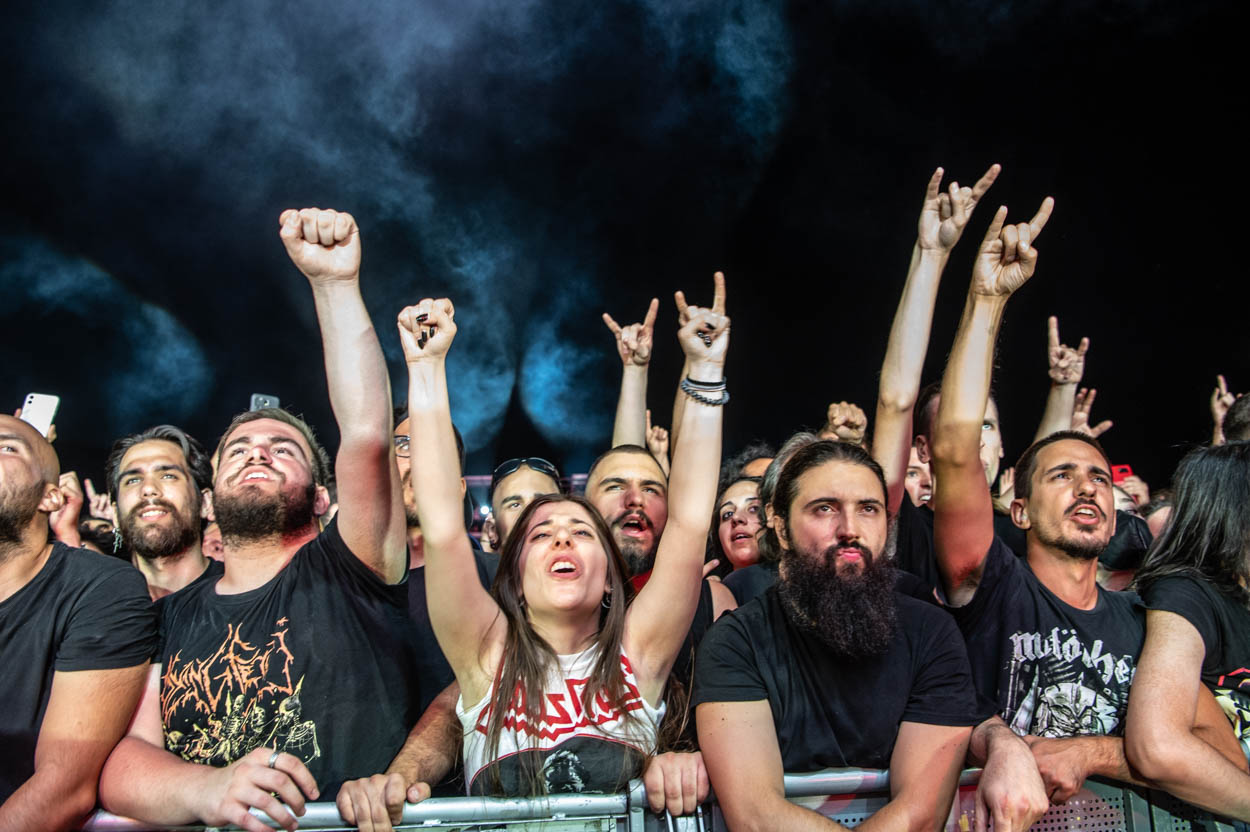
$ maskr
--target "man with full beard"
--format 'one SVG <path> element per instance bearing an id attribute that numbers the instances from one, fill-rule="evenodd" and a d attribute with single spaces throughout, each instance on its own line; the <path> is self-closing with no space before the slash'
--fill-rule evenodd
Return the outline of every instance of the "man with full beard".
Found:
<path id="1" fill-rule="evenodd" d="M 0 830 L 75 830 L 94 806 L 99 773 L 110 751 L 122 736 L 140 696 L 156 636 L 154 615 L 141 578 L 129 565 L 49 539 L 49 516 L 63 505 L 57 456 L 46 440 L 29 425 L 9 415 L 0 415 L 0 665 L 6 677 L 0 688 L 0 736 L 4 739 L 0 760 Z"/>
<path id="2" fill-rule="evenodd" d="M 304 421 L 276 407 L 236 416 L 218 444 L 212 508 L 223 538 L 224 574 L 160 599 L 161 641 L 138 714 L 102 773 L 100 795 L 106 809 L 160 826 L 203 823 L 214 827 L 233 823 L 258 832 L 268 828 L 248 811 L 258 807 L 286 829 L 293 829 L 306 801 L 327 798 L 348 780 L 389 787 L 385 771 L 418 717 L 405 574 L 404 511 L 394 455 L 388 378 L 382 352 L 359 290 L 360 238 L 353 217 L 331 210 L 284 211 L 280 234 L 289 256 L 310 283 L 322 337 L 329 394 L 341 437 L 334 468 L 340 510 L 323 532 L 317 520 L 329 507 L 330 460 Z M 351 823 L 357 804 L 338 806 Z M 425 790 L 411 783 L 409 799 L 420 799 Z"/>
<path id="3" fill-rule="evenodd" d="M 693 691 L 699 740 L 712 785 L 731 829 L 838 829 L 843 827 L 785 799 L 783 773 L 851 766 L 889 769 L 892 800 L 865 824 L 884 823 L 891 828 L 940 828 L 948 814 L 976 714 L 968 659 L 954 622 L 937 606 L 896 592 L 884 477 L 880 467 L 859 445 L 819 440 L 796 451 L 781 471 L 773 500 L 775 528 L 783 552 L 778 583 L 714 625 L 699 648 Z"/>
<path id="4" fill-rule="evenodd" d="M 206 573 L 212 562 L 201 549 L 203 520 L 209 511 L 208 496 L 212 487 L 212 467 L 200 442 L 173 425 L 159 425 L 115 441 L 106 464 L 106 474 L 114 519 L 120 542 L 146 580 L 150 596 L 154 600 L 179 590 Z M 218 564 L 211 574 L 220 574 L 221 568 Z"/>

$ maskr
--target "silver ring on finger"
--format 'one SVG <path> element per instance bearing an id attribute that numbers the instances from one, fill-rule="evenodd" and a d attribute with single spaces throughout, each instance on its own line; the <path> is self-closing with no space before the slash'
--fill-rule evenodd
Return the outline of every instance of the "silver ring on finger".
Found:
<path id="1" fill-rule="evenodd" d="M 268 760 L 267 766 L 272 769 L 276 769 L 276 764 L 281 753 L 281 751 L 275 750 L 270 756 Z"/>

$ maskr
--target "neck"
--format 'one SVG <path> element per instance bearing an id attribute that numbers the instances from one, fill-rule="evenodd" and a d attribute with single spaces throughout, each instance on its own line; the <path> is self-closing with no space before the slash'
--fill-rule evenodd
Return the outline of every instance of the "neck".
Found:
<path id="1" fill-rule="evenodd" d="M 316 538 L 317 528 L 315 522 L 301 530 L 285 536 L 279 535 L 243 540 L 223 538 L 224 573 L 216 588 L 217 594 L 236 594 L 256 589 L 271 580 L 284 568 L 301 546 Z"/>
<path id="2" fill-rule="evenodd" d="M 1095 607 L 1098 599 L 1097 573 L 1098 559 L 1080 559 L 1042 543 L 1030 534 L 1028 541 L 1027 557 L 1030 568 L 1045 587 L 1070 606 L 1088 611 Z"/>
<path id="3" fill-rule="evenodd" d="M 36 513 L 36 522 L 27 527 L 20 542 L 0 544 L 0 602 L 6 600 L 26 585 L 45 565 L 52 549 L 52 545 L 48 538 L 47 514 Z"/>
<path id="4" fill-rule="evenodd" d="M 143 575 L 147 583 L 151 599 L 155 600 L 183 588 L 201 575 L 207 566 L 207 558 L 203 555 L 199 541 L 182 552 L 171 556 L 151 559 L 132 553 L 131 562 Z"/>
<path id="5" fill-rule="evenodd" d="M 578 653 L 590 646 L 599 630 L 599 617 L 597 612 L 589 616 L 582 615 L 578 618 L 568 614 L 560 615 L 537 615 L 531 610 L 526 613 L 531 626 L 537 634 L 545 640 L 558 655 L 565 655 Z"/>
<path id="6" fill-rule="evenodd" d="M 409 558 L 409 568 L 413 569 L 424 566 L 424 543 L 422 530 L 418 527 L 409 527 L 407 530 L 407 538 Z"/>

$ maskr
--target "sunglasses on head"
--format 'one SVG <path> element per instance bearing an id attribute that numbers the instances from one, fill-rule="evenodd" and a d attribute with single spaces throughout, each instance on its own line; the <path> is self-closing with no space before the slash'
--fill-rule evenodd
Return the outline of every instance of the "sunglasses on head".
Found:
<path id="1" fill-rule="evenodd" d="M 492 474 L 489 492 L 492 498 L 497 487 L 501 481 L 524 466 L 551 477 L 559 487 L 561 483 L 561 477 L 557 468 L 548 460 L 537 457 L 526 457 L 509 459 L 497 466 Z"/>

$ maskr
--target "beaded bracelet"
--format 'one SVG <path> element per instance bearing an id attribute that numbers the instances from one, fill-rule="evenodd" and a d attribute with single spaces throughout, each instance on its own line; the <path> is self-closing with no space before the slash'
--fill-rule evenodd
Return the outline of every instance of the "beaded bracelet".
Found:
<path id="1" fill-rule="evenodd" d="M 730 399 L 730 395 L 727 389 L 722 386 L 719 392 L 721 394 L 719 398 L 712 398 L 703 394 L 689 378 L 684 378 L 680 386 L 682 391 L 693 400 L 700 403 L 711 406 L 724 406 Z"/>

